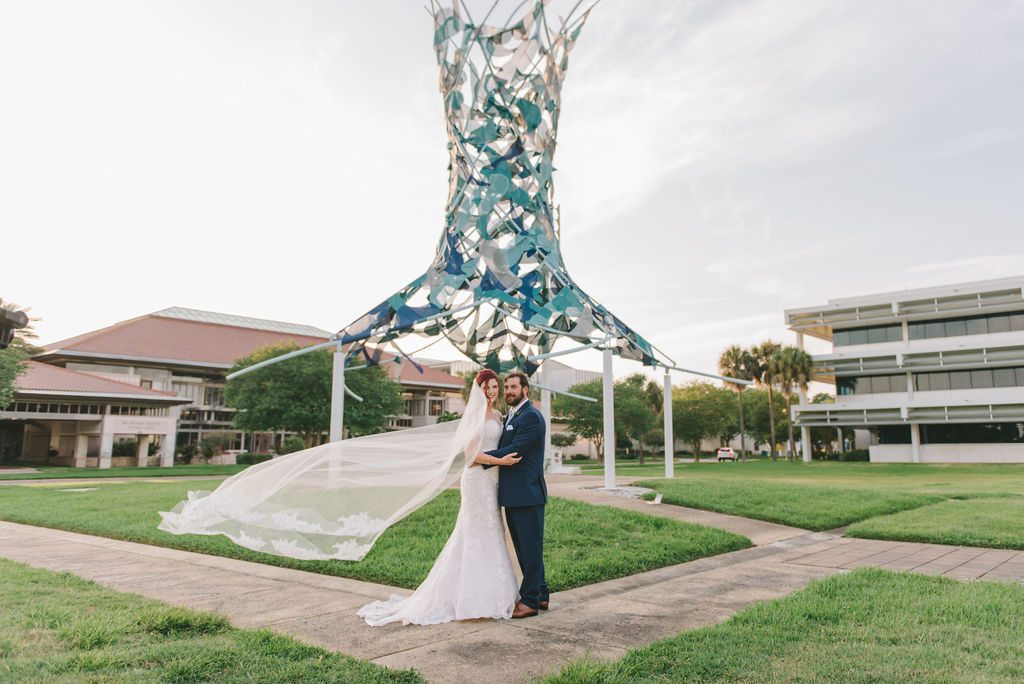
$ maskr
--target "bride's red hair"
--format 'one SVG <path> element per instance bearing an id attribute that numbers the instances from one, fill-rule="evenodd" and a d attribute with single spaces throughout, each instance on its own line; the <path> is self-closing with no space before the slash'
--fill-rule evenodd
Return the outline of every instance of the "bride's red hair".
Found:
<path id="1" fill-rule="evenodd" d="M 487 369 L 483 369 L 476 375 L 475 382 L 479 386 L 483 387 L 490 379 L 499 380 L 498 375 L 493 370 Z"/>

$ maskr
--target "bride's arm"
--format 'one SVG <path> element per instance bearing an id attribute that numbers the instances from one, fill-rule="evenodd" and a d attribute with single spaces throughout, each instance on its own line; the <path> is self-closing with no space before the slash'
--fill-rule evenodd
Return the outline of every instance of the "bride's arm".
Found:
<path id="1" fill-rule="evenodd" d="M 513 452 L 501 457 L 492 456 L 481 451 L 478 451 L 472 465 L 493 465 L 506 466 L 513 465 L 521 460 L 517 455 L 517 452 Z"/>

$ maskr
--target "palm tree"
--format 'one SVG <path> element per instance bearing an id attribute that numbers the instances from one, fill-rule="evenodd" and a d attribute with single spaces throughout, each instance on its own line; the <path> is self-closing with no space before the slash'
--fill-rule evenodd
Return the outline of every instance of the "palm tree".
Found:
<path id="1" fill-rule="evenodd" d="M 718 363 L 719 374 L 738 379 L 749 380 L 753 379 L 756 362 L 750 352 L 733 344 L 721 354 Z M 738 395 L 739 423 L 741 442 L 741 461 L 746 462 L 745 429 L 743 402 L 743 391 L 746 386 L 739 383 L 727 383 L 731 388 L 736 390 Z"/>
<path id="2" fill-rule="evenodd" d="M 770 360 L 776 351 L 782 348 L 781 344 L 768 340 L 751 348 L 750 353 L 752 360 L 751 368 L 754 381 L 760 386 L 768 389 L 769 409 L 769 420 L 771 439 L 770 456 L 773 461 L 777 460 L 776 451 L 776 437 L 773 390 L 775 380 L 772 374 Z"/>
<path id="3" fill-rule="evenodd" d="M 797 387 L 806 392 L 811 377 L 812 369 L 811 356 L 806 352 L 796 347 L 786 347 L 777 351 L 771 356 L 772 375 L 786 398 L 787 411 L 790 416 L 788 423 L 790 458 L 795 460 L 795 444 L 791 414 L 791 399 Z"/>

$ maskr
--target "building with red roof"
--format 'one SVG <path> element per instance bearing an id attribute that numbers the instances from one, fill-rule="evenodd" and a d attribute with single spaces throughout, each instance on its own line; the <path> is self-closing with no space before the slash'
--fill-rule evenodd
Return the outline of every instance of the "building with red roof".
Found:
<path id="1" fill-rule="evenodd" d="M 12 450 L 12 423 L 21 425 L 21 459 L 53 465 L 122 465 L 112 460 L 111 451 L 115 440 L 137 438 L 140 455 L 144 445 L 157 444 L 161 465 L 172 465 L 175 451 L 189 451 L 208 432 L 232 434 L 231 451 L 265 451 L 277 449 L 284 434 L 246 434 L 233 427 L 234 409 L 223 404 L 225 376 L 236 361 L 265 346 L 293 342 L 302 348 L 327 341 L 331 333 L 311 326 L 176 307 L 172 307 L 47 345 L 35 357 L 28 373 L 20 377 L 13 409 L 20 405 L 27 410 L 0 412 L 8 451 Z M 444 411 L 461 410 L 462 379 L 441 370 L 404 361 L 386 364 L 393 379 L 401 384 L 406 413 L 390 418 L 389 428 L 397 429 L 434 423 Z M 156 423 L 143 427 L 109 419 L 95 430 L 91 420 L 87 431 L 72 418 L 55 425 L 41 419 L 42 413 L 26 418 L 33 394 L 63 381 L 67 386 L 65 398 L 70 405 L 86 405 L 108 417 L 114 406 L 131 405 L 148 418 L 162 418 L 175 424 L 174 430 L 158 432 Z M 113 395 L 107 403 L 89 393 L 102 382 L 108 393 L 119 387 L 127 391 L 131 401 Z M 395 360 L 395 356 L 381 353 L 381 360 Z M 51 429 L 45 438 L 41 436 L 46 425 Z"/>

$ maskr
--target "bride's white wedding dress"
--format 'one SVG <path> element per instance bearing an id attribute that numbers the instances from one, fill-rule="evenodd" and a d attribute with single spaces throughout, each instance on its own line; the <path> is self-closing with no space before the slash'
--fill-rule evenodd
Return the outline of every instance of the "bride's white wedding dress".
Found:
<path id="1" fill-rule="evenodd" d="M 358 612 L 372 627 L 394 622 L 424 625 L 465 619 L 510 617 L 518 597 L 518 582 L 506 542 L 505 531 L 497 501 L 498 481 L 498 467 L 486 469 L 476 466 L 465 468 L 461 478 L 461 504 L 455 527 L 426 579 L 409 598 L 394 595 L 387 601 L 376 601 L 361 608 Z M 488 418 L 483 429 L 481 450 L 486 451 L 496 448 L 501 435 L 502 425 Z"/>

